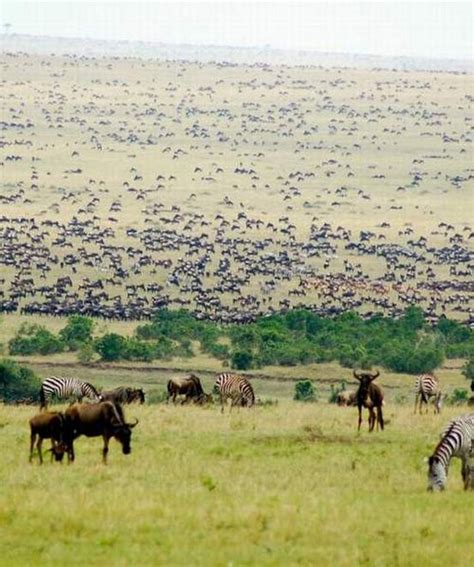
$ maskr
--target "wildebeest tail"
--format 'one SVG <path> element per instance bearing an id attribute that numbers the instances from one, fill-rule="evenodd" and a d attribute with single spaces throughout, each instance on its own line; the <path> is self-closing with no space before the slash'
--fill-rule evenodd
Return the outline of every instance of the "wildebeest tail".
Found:
<path id="1" fill-rule="evenodd" d="M 40 409 L 46 408 L 46 398 L 43 386 L 41 386 L 39 395 L 40 401 Z"/>

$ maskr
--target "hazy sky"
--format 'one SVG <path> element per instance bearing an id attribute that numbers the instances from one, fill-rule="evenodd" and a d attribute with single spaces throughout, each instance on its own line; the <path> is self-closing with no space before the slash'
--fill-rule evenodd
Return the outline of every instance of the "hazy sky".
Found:
<path id="1" fill-rule="evenodd" d="M 41 35 L 109 39 L 121 39 L 176 43 L 247 46 L 264 46 L 322 51 L 388 55 L 404 55 L 467 59 L 473 58 L 473 2 L 297 2 L 198 2 L 126 2 L 46 1 L 26 2 L 2 0 L 0 4 L 0 21 L 12 23 L 11 32 Z"/>

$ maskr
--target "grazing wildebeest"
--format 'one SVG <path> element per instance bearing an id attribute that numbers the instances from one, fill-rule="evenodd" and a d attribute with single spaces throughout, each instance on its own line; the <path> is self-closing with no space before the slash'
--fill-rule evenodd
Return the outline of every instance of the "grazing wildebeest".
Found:
<path id="1" fill-rule="evenodd" d="M 184 395 L 185 397 L 181 403 L 183 404 L 191 400 L 197 403 L 203 403 L 211 401 L 212 397 L 204 392 L 199 378 L 193 374 L 192 374 L 185 378 L 173 378 L 169 380 L 167 385 L 168 401 L 172 398 L 172 400 L 175 404 L 177 395 Z"/>
<path id="2" fill-rule="evenodd" d="M 56 461 L 62 461 L 65 452 L 67 452 L 67 445 L 65 442 L 65 417 L 63 413 L 59 412 L 49 412 L 45 411 L 38 414 L 31 418 L 29 422 L 30 426 L 30 452 L 29 461 L 32 463 L 35 441 L 40 464 L 43 464 L 42 449 L 42 443 L 44 439 L 51 439 L 52 446 L 50 450 Z"/>
<path id="3" fill-rule="evenodd" d="M 379 426 L 383 430 L 384 424 L 382 408 L 384 401 L 384 396 L 381 387 L 372 383 L 379 375 L 378 370 L 374 375 L 368 372 L 358 373 L 354 369 L 353 375 L 359 382 L 359 387 L 356 393 L 356 397 L 359 417 L 358 420 L 358 430 L 360 430 L 362 419 L 362 407 L 369 409 L 369 431 L 373 431 L 376 420 L 377 422 L 377 430 Z"/>
<path id="4" fill-rule="evenodd" d="M 103 401 L 110 401 L 114 403 L 127 404 L 132 403 L 136 401 L 142 404 L 145 402 L 145 394 L 142 388 L 118 387 L 114 389 L 107 391 L 102 391 L 100 394 Z"/>
<path id="5" fill-rule="evenodd" d="M 132 428 L 138 424 L 138 419 L 134 424 L 126 423 L 121 406 L 108 401 L 93 404 L 74 404 L 67 408 L 65 413 L 66 419 L 67 441 L 70 448 L 68 455 L 71 461 L 75 459 L 73 444 L 74 439 L 82 435 L 89 437 L 93 437 L 102 436 L 104 441 L 103 454 L 103 463 L 107 463 L 108 446 L 110 438 L 114 437 L 117 441 L 121 443 L 123 454 L 131 454 L 130 440 L 131 441 Z"/>
<path id="6" fill-rule="evenodd" d="M 346 390 L 338 393 L 336 398 L 336 402 L 338 406 L 351 406 L 356 404 L 356 393 L 357 392 L 353 391 Z"/>

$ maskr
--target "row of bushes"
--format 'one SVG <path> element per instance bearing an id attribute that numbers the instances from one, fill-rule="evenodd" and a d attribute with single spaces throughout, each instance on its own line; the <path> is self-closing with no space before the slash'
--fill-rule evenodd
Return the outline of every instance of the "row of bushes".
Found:
<path id="1" fill-rule="evenodd" d="M 455 321 L 443 319 L 435 326 L 428 325 L 420 308 L 410 307 L 400 319 L 386 318 L 378 315 L 366 320 L 352 311 L 333 318 L 319 316 L 307 310 L 295 310 L 282 314 L 261 318 L 252 324 L 222 326 L 213 322 L 197 320 L 186 310 L 161 310 L 151 322 L 137 327 L 132 337 L 125 337 L 111 332 L 94 339 L 94 322 L 87 317 L 71 316 L 64 328 L 56 335 L 41 326 L 24 324 L 9 344 L 9 351 L 11 355 L 51 354 L 68 350 L 77 352 L 81 362 L 88 362 L 98 355 L 103 360 L 136 360 L 147 361 L 194 356 L 192 342 L 199 344 L 200 351 L 208 354 L 239 370 L 251 369 L 269 365 L 293 366 L 302 364 L 337 361 L 344 367 L 370 368 L 376 365 L 397 372 L 414 374 L 432 371 L 443 363 L 445 357 L 465 357 L 469 359 L 467 373 L 474 374 L 474 331 Z"/>

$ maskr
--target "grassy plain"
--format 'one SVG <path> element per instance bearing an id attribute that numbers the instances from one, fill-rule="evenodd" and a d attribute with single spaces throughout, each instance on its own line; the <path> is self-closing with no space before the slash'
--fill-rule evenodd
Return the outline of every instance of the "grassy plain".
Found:
<path id="1" fill-rule="evenodd" d="M 474 561 L 472 542 L 472 494 L 462 492 L 458 462 L 453 463 L 447 492 L 435 495 L 425 492 L 426 466 L 422 460 L 434 447 L 440 427 L 460 408 L 447 408 L 442 415 L 413 416 L 410 408 L 391 404 L 386 407 L 387 427 L 383 433 L 356 432 L 356 410 L 339 408 L 325 404 L 302 404 L 284 400 L 277 405 L 221 415 L 217 408 L 150 406 L 128 408 L 128 415 L 141 419 L 134 432 L 131 456 L 122 455 L 117 444 L 112 442 L 108 467 L 100 464 L 101 439 L 79 439 L 76 444 L 77 459 L 75 465 L 28 465 L 28 422 L 32 409 L 0 406 L 0 565 L 52 564 L 229 565 L 287 565 L 466 566 Z"/>

